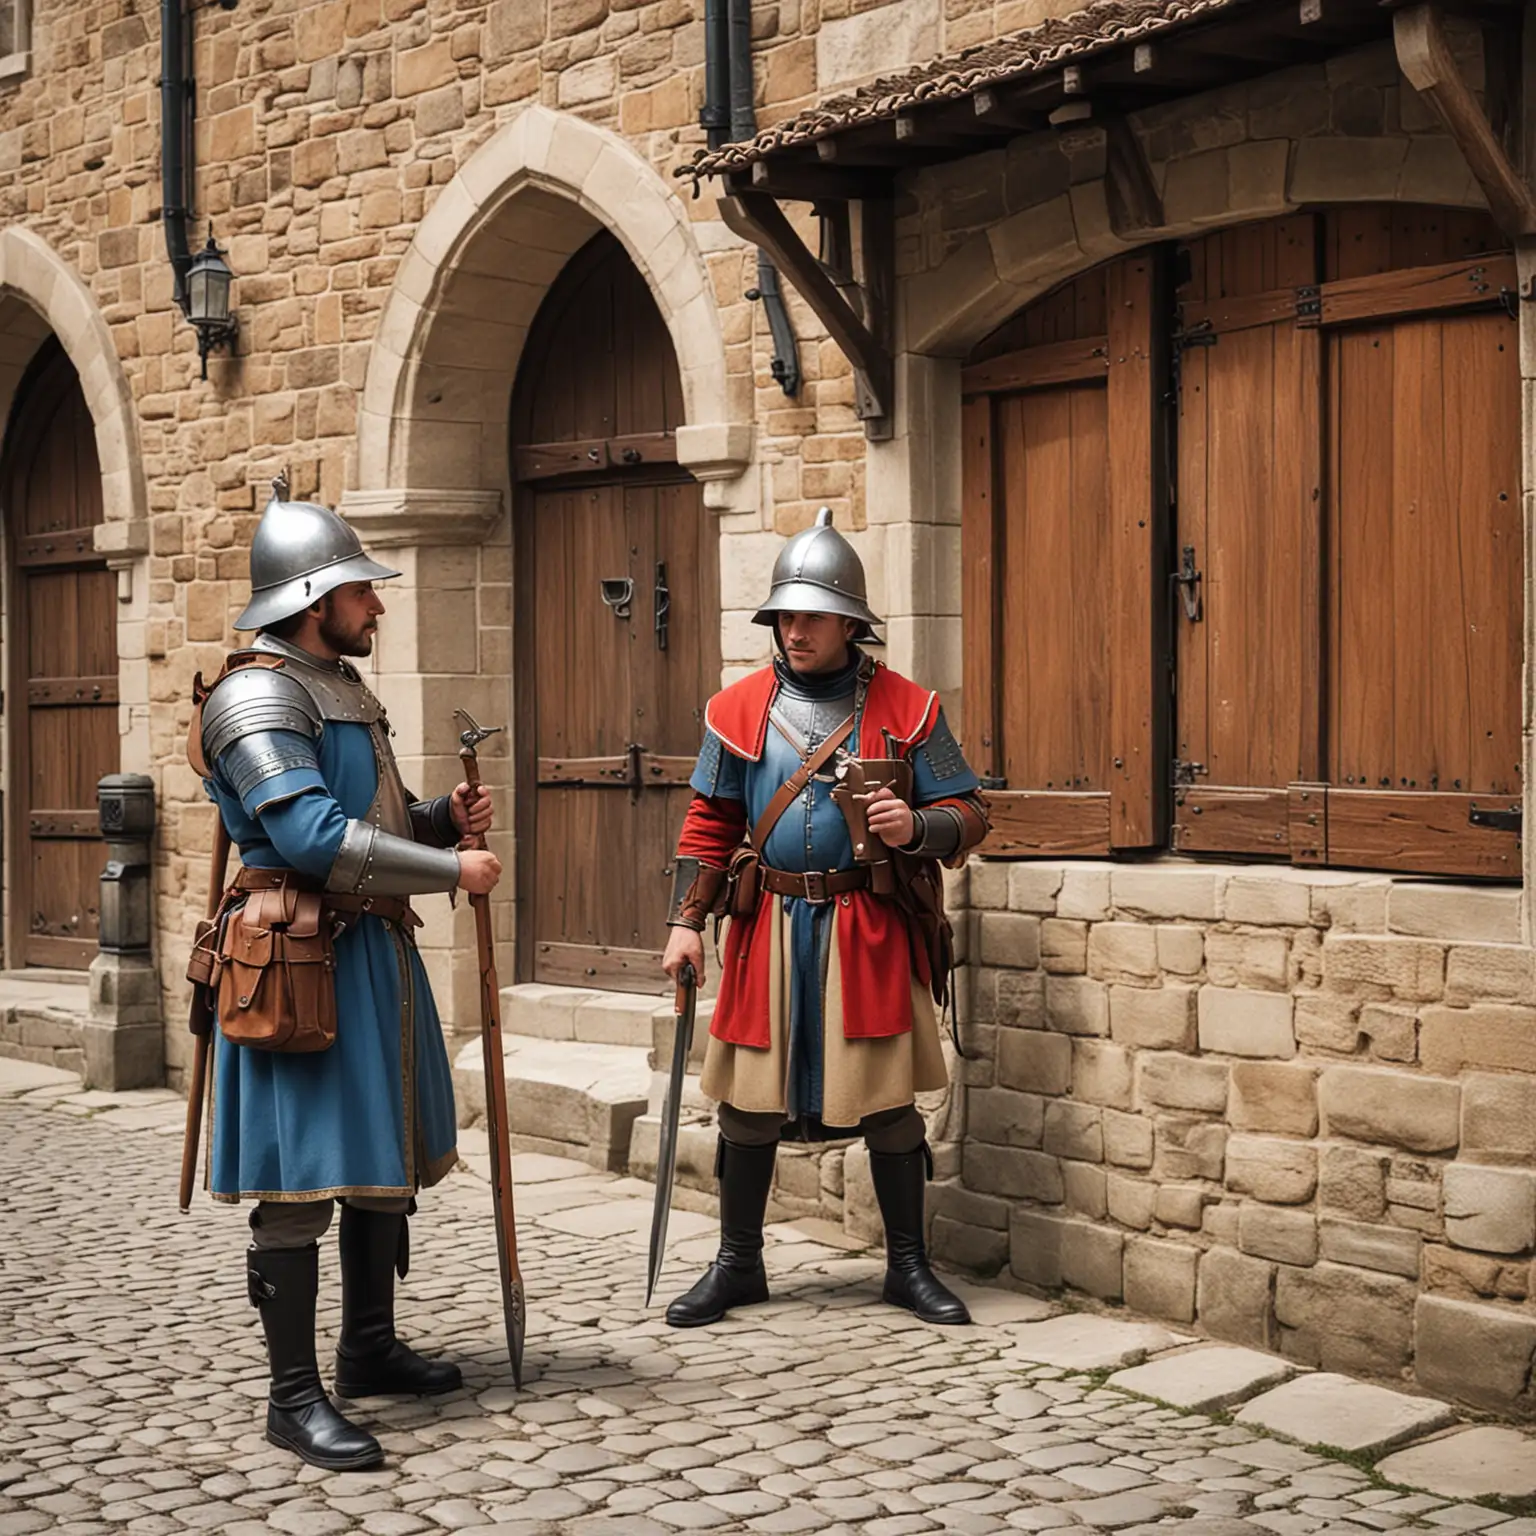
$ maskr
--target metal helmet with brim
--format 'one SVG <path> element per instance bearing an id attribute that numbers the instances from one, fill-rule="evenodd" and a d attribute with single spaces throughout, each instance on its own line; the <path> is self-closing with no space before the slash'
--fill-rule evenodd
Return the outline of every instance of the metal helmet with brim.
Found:
<path id="1" fill-rule="evenodd" d="M 775 561 L 769 595 L 753 617 L 754 624 L 774 626 L 779 615 L 790 612 L 834 614 L 854 620 L 859 624 L 852 638 L 862 643 L 877 640 L 872 627 L 882 622 L 869 608 L 864 567 L 850 542 L 832 526 L 831 508 L 821 507 L 812 526 L 793 536 Z"/>
<path id="2" fill-rule="evenodd" d="M 316 503 L 289 500 L 287 477 L 280 475 L 272 481 L 272 495 L 253 537 L 250 556 L 252 599 L 232 627 L 244 631 L 262 629 L 301 612 L 331 591 L 347 583 L 390 579 L 402 574 L 371 559 L 363 549 L 356 531 L 334 511 Z"/>

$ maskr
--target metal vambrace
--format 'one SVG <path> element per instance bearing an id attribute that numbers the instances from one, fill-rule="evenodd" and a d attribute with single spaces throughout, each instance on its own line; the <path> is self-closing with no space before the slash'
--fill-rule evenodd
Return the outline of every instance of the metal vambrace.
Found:
<path id="1" fill-rule="evenodd" d="M 457 853 L 451 849 L 435 848 L 387 833 L 367 821 L 352 819 L 347 822 L 346 831 L 326 882 L 327 891 L 365 896 L 399 896 L 455 890 L 459 884 L 460 866 Z"/>
<path id="2" fill-rule="evenodd" d="M 950 807 L 941 805 L 913 811 L 915 827 L 913 839 L 904 846 L 903 851 L 920 857 L 944 860 L 952 857 L 962 846 L 964 831 L 959 813 Z"/>
<path id="3" fill-rule="evenodd" d="M 677 857 L 674 864 L 674 885 L 672 905 L 667 918 L 668 926 L 683 926 L 702 932 L 705 928 L 708 917 L 715 913 L 723 901 L 726 882 L 726 870 L 700 863 L 696 858 Z"/>

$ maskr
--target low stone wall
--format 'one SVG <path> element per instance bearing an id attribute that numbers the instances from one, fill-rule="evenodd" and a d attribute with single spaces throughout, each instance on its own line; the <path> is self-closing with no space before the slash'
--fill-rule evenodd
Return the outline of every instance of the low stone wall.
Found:
<path id="1" fill-rule="evenodd" d="M 1262 867 L 1213 867 L 1170 860 L 1136 865 L 973 863 L 968 873 L 970 966 L 960 1180 L 933 1188 L 933 1249 L 943 1261 L 1048 1289 L 1065 1287 L 1321 1368 L 1401 1382 L 1505 1413 L 1536 1416 L 1536 1274 L 1536 953 L 1523 945 L 1518 891 Z"/>
<path id="2" fill-rule="evenodd" d="M 0 1057 L 17 1059 L 79 1073 L 85 1072 L 83 1016 L 54 1009 L 11 1007 L 0 1007 Z"/>

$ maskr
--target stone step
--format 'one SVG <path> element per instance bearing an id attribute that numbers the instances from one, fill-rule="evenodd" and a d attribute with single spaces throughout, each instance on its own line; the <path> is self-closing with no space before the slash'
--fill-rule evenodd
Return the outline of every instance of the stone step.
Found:
<path id="1" fill-rule="evenodd" d="M 652 1079 L 648 1047 L 534 1038 L 504 1034 L 504 1065 L 513 1150 L 574 1158 L 606 1171 L 623 1172 L 628 1166 L 633 1123 L 646 1110 Z M 486 1099 L 482 1052 L 479 1041 L 472 1041 L 459 1052 L 452 1069 L 461 1124 L 483 1123 Z"/>
<path id="2" fill-rule="evenodd" d="M 712 1112 L 686 1108 L 679 1132 L 675 1186 L 710 1195 L 716 1194 L 715 1169 L 718 1135 Z M 634 1121 L 631 1135 L 629 1169 L 632 1176 L 654 1183 L 659 1148 L 661 1119 L 659 1113 L 649 1111 Z"/>
<path id="3" fill-rule="evenodd" d="M 655 995 L 549 985 L 542 983 L 521 983 L 502 988 L 501 995 L 503 1028 L 508 1034 L 530 1038 L 649 1049 L 653 1043 L 656 1015 L 661 1014 L 671 1023 L 671 1003 L 658 989 Z"/>

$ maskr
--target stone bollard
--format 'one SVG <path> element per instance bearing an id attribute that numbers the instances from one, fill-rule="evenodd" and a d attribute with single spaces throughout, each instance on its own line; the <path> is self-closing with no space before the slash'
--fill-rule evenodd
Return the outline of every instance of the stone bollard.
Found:
<path id="1" fill-rule="evenodd" d="M 151 950 L 151 840 L 156 818 L 154 780 L 143 774 L 110 774 L 98 781 L 98 801 L 101 831 L 108 845 L 108 859 L 101 876 L 99 951 L 89 969 L 89 1015 L 83 1030 L 85 1086 L 111 1091 L 160 1085 L 164 1079 L 164 1046 L 159 985 Z"/>

